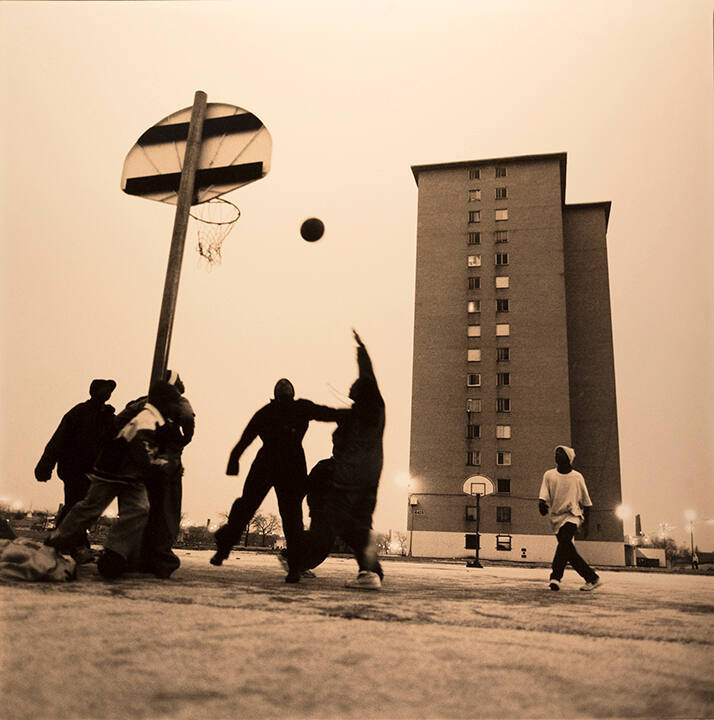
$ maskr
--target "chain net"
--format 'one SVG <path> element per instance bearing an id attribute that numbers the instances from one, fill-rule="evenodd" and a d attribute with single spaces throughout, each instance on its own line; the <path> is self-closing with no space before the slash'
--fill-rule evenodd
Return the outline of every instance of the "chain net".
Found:
<path id="1" fill-rule="evenodd" d="M 223 242 L 240 216 L 239 207 L 219 196 L 191 208 L 190 216 L 193 220 L 197 242 L 196 248 L 200 256 L 211 266 L 221 263 Z"/>

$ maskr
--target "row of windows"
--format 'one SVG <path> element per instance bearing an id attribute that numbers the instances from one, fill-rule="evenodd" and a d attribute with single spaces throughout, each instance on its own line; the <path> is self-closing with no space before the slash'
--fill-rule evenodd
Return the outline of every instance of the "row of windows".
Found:
<path id="1" fill-rule="evenodd" d="M 498 439 L 511 439 L 511 425 L 496 425 L 495 437 Z M 481 439 L 481 426 L 476 424 L 467 424 L 467 439 Z"/>
<path id="2" fill-rule="evenodd" d="M 482 231 L 469 231 L 467 234 L 467 241 L 468 245 L 474 245 L 481 244 L 482 235 Z M 508 242 L 508 230 L 498 230 L 493 232 L 494 243 L 504 243 Z"/>
<path id="3" fill-rule="evenodd" d="M 481 189 L 468 189 L 468 202 L 481 201 Z M 500 200 L 501 199 L 508 199 L 508 191 L 507 187 L 496 187 L 495 190 L 495 198 Z"/>
<path id="4" fill-rule="evenodd" d="M 482 413 L 482 402 L 481 398 L 468 398 L 466 402 L 466 409 L 467 413 Z M 499 413 L 511 413 L 511 398 L 496 398 L 496 411 Z"/>
<path id="5" fill-rule="evenodd" d="M 496 289 L 506 289 L 510 287 L 510 280 L 509 276 L 495 276 L 495 285 Z M 472 290 L 481 288 L 481 280 L 480 276 L 470 276 L 468 279 L 468 289 Z"/>
<path id="6" fill-rule="evenodd" d="M 496 452 L 496 466 L 510 466 L 512 463 L 512 455 L 511 451 L 500 450 Z M 467 457 L 466 466 L 481 466 L 481 450 L 471 450 L 467 452 Z"/>
<path id="7" fill-rule="evenodd" d="M 481 382 L 482 378 L 480 373 L 467 373 L 467 387 L 481 387 Z M 497 375 L 497 386 L 510 386 L 510 372 L 499 372 Z"/>
<path id="8" fill-rule="evenodd" d="M 479 255 L 471 255 L 467 256 L 467 267 L 480 267 L 482 264 L 482 257 L 479 253 Z M 495 253 L 495 265 L 498 266 L 509 265 L 509 257 L 508 253 Z"/>
<path id="9" fill-rule="evenodd" d="M 507 221 L 509 218 L 509 213 L 508 209 L 502 208 L 504 209 L 496 209 L 494 212 L 494 217 L 495 221 Z M 481 222 L 481 210 L 473 210 L 468 212 L 468 223 L 477 223 Z"/>
<path id="10" fill-rule="evenodd" d="M 496 521 L 498 522 L 511 523 L 511 507 L 507 506 L 496 506 Z M 478 513 L 476 506 L 467 506 L 466 509 L 465 519 L 468 521 L 476 521 Z M 506 536 L 508 539 L 509 550 L 510 548 L 510 536 Z"/>
<path id="11" fill-rule="evenodd" d="M 467 349 L 467 362 L 481 362 L 481 349 L 477 348 Z M 497 361 L 501 362 L 510 361 L 510 347 L 497 347 Z"/>
<path id="12" fill-rule="evenodd" d="M 485 168 L 470 168 L 468 172 L 468 176 L 470 180 L 477 179 L 481 179 L 482 175 L 482 170 L 485 170 Z M 507 177 L 507 168 L 504 166 L 497 166 L 495 169 L 495 177 Z"/>
<path id="13" fill-rule="evenodd" d="M 498 298 L 496 301 L 496 312 L 509 312 L 510 305 L 508 298 Z M 467 313 L 481 313 L 481 300 L 472 300 L 467 302 Z"/>
<path id="14" fill-rule="evenodd" d="M 496 323 L 496 336 L 510 336 L 510 324 L 504 323 Z M 467 337 L 481 337 L 481 326 L 477 324 L 472 324 L 467 326 Z"/>

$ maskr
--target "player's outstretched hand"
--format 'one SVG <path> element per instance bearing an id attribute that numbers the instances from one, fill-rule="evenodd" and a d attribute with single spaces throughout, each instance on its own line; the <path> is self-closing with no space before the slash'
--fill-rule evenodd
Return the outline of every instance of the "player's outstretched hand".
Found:
<path id="1" fill-rule="evenodd" d="M 365 347 L 364 344 L 356 330 L 353 328 L 352 330 L 354 338 L 356 342 L 359 347 Z"/>

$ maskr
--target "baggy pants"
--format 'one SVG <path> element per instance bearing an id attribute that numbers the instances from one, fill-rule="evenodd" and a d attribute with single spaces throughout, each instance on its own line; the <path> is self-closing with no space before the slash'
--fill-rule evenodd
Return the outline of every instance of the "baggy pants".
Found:
<path id="1" fill-rule="evenodd" d="M 70 476 L 61 478 L 64 486 L 64 503 L 62 508 L 57 514 L 55 521 L 55 527 L 58 527 L 69 512 L 76 504 L 85 498 L 90 486 L 90 481 L 84 472 L 78 472 Z M 89 547 L 89 543 L 86 530 L 82 530 L 73 541 L 75 547 Z"/>
<path id="2" fill-rule="evenodd" d="M 566 522 L 558 531 L 556 535 L 558 543 L 552 563 L 551 579 L 562 580 L 566 566 L 569 562 L 575 571 L 588 582 L 593 582 L 598 576 L 587 563 L 578 553 L 573 543 L 573 538 L 578 528 L 574 523 Z"/>
<path id="3" fill-rule="evenodd" d="M 306 478 L 303 470 L 286 466 L 280 467 L 256 458 L 249 472 L 244 485 L 242 495 L 234 501 L 230 511 L 227 524 L 221 527 L 216 533 L 216 542 L 219 547 L 229 549 L 238 543 L 246 527 L 264 500 L 271 488 L 275 489 L 286 542 L 288 566 L 292 570 L 300 566 L 300 546 L 303 533 L 302 502 L 306 492 Z"/>
<path id="4" fill-rule="evenodd" d="M 376 553 L 372 549 L 370 539 L 373 512 L 376 505 L 377 487 L 344 489 L 329 485 L 324 488 L 319 501 L 313 506 L 310 528 L 303 536 L 301 569 L 311 569 L 322 563 L 332 550 L 336 537 L 340 537 L 352 549 L 360 570 L 375 572 L 382 578 L 383 574 Z"/>
<path id="5" fill-rule="evenodd" d="M 183 469 L 180 465 L 176 472 L 169 478 L 155 479 L 147 485 L 149 508 L 148 520 L 144 531 L 139 552 L 138 566 L 140 570 L 154 573 L 157 577 L 168 578 L 180 565 L 180 560 L 172 549 L 178 535 L 180 528 L 182 497 L 182 481 Z"/>
<path id="6" fill-rule="evenodd" d="M 75 504 L 62 521 L 57 529 L 50 536 L 53 545 L 59 549 L 70 546 L 77 534 L 87 530 L 98 518 L 115 497 L 118 499 L 119 515 L 110 530 L 105 546 L 127 559 L 140 542 L 149 515 L 149 503 L 145 483 L 137 481 L 109 481 L 88 473 L 91 483 L 85 498 Z"/>

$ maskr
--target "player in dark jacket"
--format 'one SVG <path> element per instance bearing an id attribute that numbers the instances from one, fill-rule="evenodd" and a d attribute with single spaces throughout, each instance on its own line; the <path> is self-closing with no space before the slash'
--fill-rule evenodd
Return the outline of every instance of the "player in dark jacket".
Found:
<path id="1" fill-rule="evenodd" d="M 94 379 L 89 386 L 90 399 L 75 406 L 65 414 L 46 447 L 33 472 L 38 482 L 48 482 L 51 478 L 53 470 L 57 465 L 57 473 L 64 485 L 64 504 L 55 521 L 57 527 L 74 505 L 85 497 L 90 483 L 86 474 L 92 467 L 103 447 L 115 434 L 114 417 L 115 409 L 107 403 L 116 386 L 115 380 Z M 76 538 L 76 546 L 72 553 L 78 559 L 88 552 L 89 545 L 85 531 Z"/>
<path id="2" fill-rule="evenodd" d="M 293 384 L 284 378 L 276 383 L 272 400 L 254 414 L 230 455 L 226 471 L 227 475 L 236 476 L 239 472 L 239 459 L 247 447 L 259 436 L 264 444 L 258 452 L 245 481 L 242 496 L 234 501 L 226 524 L 215 532 L 217 550 L 210 562 L 219 566 L 227 557 L 271 488 L 275 488 L 286 541 L 289 570 L 286 582 L 298 582 L 300 575 L 296 569 L 300 556 L 298 547 L 303 533 L 302 514 L 302 501 L 306 493 L 306 464 L 302 441 L 307 430 L 310 420 L 335 421 L 340 411 L 302 399 L 295 399 Z"/>
<path id="3" fill-rule="evenodd" d="M 383 573 L 375 551 L 371 548 L 370 535 L 383 461 L 382 441 L 385 424 L 385 407 L 366 348 L 358 334 L 353 331 L 357 346 L 358 377 L 351 387 L 349 397 L 354 401 L 351 408 L 336 411 L 338 426 L 333 435 L 333 457 L 319 462 L 310 474 L 316 487 L 311 487 L 311 523 L 309 531 L 303 537 L 301 570 L 314 568 L 326 558 L 338 535 L 352 548 L 359 567 L 357 579 L 346 582 L 346 587 L 358 589 L 380 589 Z"/>

